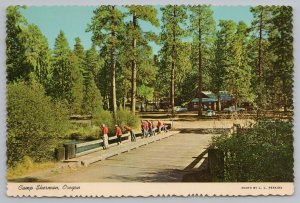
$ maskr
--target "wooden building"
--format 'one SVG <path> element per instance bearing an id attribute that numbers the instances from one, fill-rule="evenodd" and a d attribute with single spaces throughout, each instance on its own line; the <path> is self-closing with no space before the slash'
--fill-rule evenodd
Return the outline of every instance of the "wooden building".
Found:
<path id="1" fill-rule="evenodd" d="M 212 110 L 218 110 L 218 95 L 215 94 L 210 91 L 202 91 L 202 106 L 203 110 L 211 109 Z M 221 105 L 221 109 L 226 108 L 233 105 L 233 97 L 230 95 L 225 91 L 220 91 L 219 93 Z M 197 110 L 198 110 L 199 106 L 199 98 L 194 98 L 188 105 L 188 110 L 192 111 Z"/>

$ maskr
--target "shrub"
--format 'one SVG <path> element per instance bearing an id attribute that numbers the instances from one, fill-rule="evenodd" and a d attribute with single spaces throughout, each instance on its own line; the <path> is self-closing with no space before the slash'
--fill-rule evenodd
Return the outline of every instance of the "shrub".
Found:
<path id="1" fill-rule="evenodd" d="M 92 140 L 99 139 L 99 127 L 97 126 L 81 126 L 73 125 L 71 129 L 68 132 L 69 138 L 72 140 L 77 140 L 81 139 L 88 140 Z"/>
<path id="2" fill-rule="evenodd" d="M 28 156 L 32 158 L 34 162 L 39 162 L 51 159 L 53 158 L 53 153 L 57 138 L 64 135 L 68 127 L 68 114 L 64 104 L 52 102 L 50 97 L 46 96 L 43 87 L 36 83 L 30 84 L 26 84 L 23 82 L 10 84 L 7 85 L 7 161 L 8 167 L 14 166 L 14 165 L 22 160 L 24 156 Z"/>
<path id="3" fill-rule="evenodd" d="M 95 120 L 92 122 L 98 126 L 102 126 L 100 125 L 105 124 L 109 129 L 109 136 L 113 136 L 115 133 L 115 125 L 117 124 L 122 127 L 125 125 L 135 128 L 139 127 L 140 121 L 139 117 L 131 113 L 130 111 L 121 109 L 117 112 L 117 118 L 115 121 L 113 115 L 111 112 L 103 110 L 98 111 L 93 118 Z"/>
<path id="4" fill-rule="evenodd" d="M 240 133 L 232 135 L 224 135 L 219 137 L 215 137 L 213 141 L 213 145 L 224 152 L 225 160 L 224 173 L 225 181 L 235 182 L 236 181 L 241 182 L 245 181 L 252 182 L 292 182 L 294 178 L 293 173 L 293 138 L 292 123 L 278 120 L 274 121 L 262 121 L 258 122 L 249 128 L 242 129 Z"/>
<path id="5" fill-rule="evenodd" d="M 100 127 L 103 123 L 104 124 L 109 128 L 109 134 L 112 135 L 113 133 L 111 129 L 114 129 L 115 122 L 114 121 L 113 114 L 112 116 L 111 112 L 104 110 L 99 110 L 98 113 L 97 111 L 93 117 L 93 122 L 96 126 Z"/>
<path id="6" fill-rule="evenodd" d="M 117 114 L 117 119 L 116 123 L 120 126 L 129 126 L 133 128 L 138 128 L 140 125 L 140 121 L 139 117 L 134 114 L 128 110 L 126 110 L 120 109 Z"/>

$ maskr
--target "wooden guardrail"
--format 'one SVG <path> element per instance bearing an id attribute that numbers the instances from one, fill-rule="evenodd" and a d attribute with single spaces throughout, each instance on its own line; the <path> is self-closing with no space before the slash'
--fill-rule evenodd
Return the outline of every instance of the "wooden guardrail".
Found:
<path id="1" fill-rule="evenodd" d="M 98 151 L 102 148 L 104 140 L 102 139 L 98 139 L 100 140 L 97 140 L 81 143 L 75 145 L 75 151 L 76 157 L 78 157 L 87 154 L 97 151 Z M 126 133 L 128 134 L 123 134 L 121 138 L 123 140 L 121 141 L 128 140 L 129 140 L 130 134 L 131 133 Z M 118 139 L 117 138 L 117 136 L 112 136 L 114 137 L 108 137 L 109 142 L 110 141 Z M 114 145 L 117 143 L 112 143 L 108 145 L 110 146 Z"/>
<path id="2" fill-rule="evenodd" d="M 55 156 L 58 161 L 66 160 L 81 156 L 98 151 L 102 149 L 104 140 L 101 137 L 101 139 L 80 143 L 76 143 L 72 142 L 63 144 L 63 147 L 60 147 L 55 150 Z M 113 137 L 108 137 L 109 145 L 109 146 L 113 146 L 118 144 L 114 141 L 119 137 L 115 136 L 111 136 Z M 130 138 L 130 133 L 126 133 L 121 136 L 122 141 L 124 142 L 128 142 Z M 142 133 L 140 132 L 136 134 L 135 134 L 137 138 L 141 137 Z M 166 124 L 167 128 L 170 130 L 171 126 L 170 124 Z"/>

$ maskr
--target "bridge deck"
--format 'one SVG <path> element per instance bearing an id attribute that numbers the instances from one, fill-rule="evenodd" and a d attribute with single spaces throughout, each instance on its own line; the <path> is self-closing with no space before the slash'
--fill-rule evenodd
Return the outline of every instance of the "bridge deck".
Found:
<path id="1" fill-rule="evenodd" d="M 44 181 L 57 182 L 180 182 L 184 173 L 186 168 L 190 168 L 191 164 L 197 159 L 197 156 L 203 152 L 214 134 L 181 133 L 179 133 L 168 138 L 160 140 L 160 141 L 131 150 L 126 153 L 122 153 L 117 156 L 110 157 L 105 160 L 92 164 L 86 167 L 81 167 L 74 171 L 70 171 L 46 178 Z M 199 164 L 196 164 L 192 167 L 198 167 Z"/>

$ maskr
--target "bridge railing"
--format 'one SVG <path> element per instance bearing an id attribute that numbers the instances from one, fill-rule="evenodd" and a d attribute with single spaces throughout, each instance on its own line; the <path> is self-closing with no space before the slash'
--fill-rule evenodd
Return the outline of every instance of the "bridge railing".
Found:
<path id="1" fill-rule="evenodd" d="M 81 143 L 76 144 L 75 147 L 75 151 L 76 157 L 77 157 L 91 153 L 99 150 L 102 148 L 104 140 L 101 138 L 102 139 L 87 142 Z M 125 133 L 127 134 L 123 134 L 121 137 L 122 140 L 129 140 L 130 134 L 131 133 Z M 114 141 L 117 140 L 118 137 L 116 136 L 112 136 L 114 137 L 108 137 L 109 142 L 110 141 Z M 116 145 L 116 143 L 112 143 L 108 146 Z"/>
<path id="2" fill-rule="evenodd" d="M 82 156 L 91 153 L 101 150 L 103 146 L 103 142 L 104 142 L 102 138 L 99 138 L 101 139 L 79 143 L 73 142 L 65 143 L 64 142 L 63 147 L 60 147 L 55 150 L 55 156 L 58 161 L 61 161 L 70 159 Z M 118 137 L 116 136 L 111 136 L 113 137 L 108 137 L 109 145 L 109 147 L 117 145 L 116 139 L 117 141 Z M 129 141 L 130 137 L 130 133 L 126 133 L 121 136 L 122 141 L 126 141 L 125 142 Z M 137 138 L 142 136 L 142 132 L 139 132 L 135 134 Z M 171 128 L 171 124 L 166 123 L 167 128 L 169 129 Z M 155 131 L 158 131 L 157 127 L 156 129 L 155 127 Z"/>

